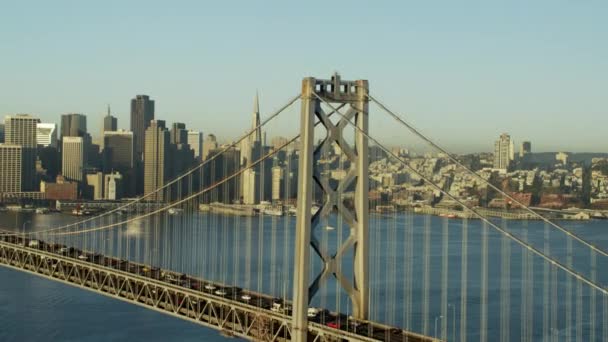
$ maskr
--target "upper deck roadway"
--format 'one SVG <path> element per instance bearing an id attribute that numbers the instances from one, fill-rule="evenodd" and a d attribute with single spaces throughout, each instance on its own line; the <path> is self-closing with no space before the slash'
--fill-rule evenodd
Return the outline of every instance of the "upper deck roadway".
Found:
<path id="1" fill-rule="evenodd" d="M 218 330 L 225 335 L 265 341 L 286 341 L 291 339 L 291 304 L 270 296 L 185 275 L 147 265 L 91 253 L 57 244 L 50 244 L 0 232 L 0 265 L 31 273 L 92 291 L 138 305 Z M 308 328 L 310 341 L 392 341 L 429 342 L 438 340 L 369 321 L 355 320 L 346 315 L 325 310 L 310 313 Z"/>

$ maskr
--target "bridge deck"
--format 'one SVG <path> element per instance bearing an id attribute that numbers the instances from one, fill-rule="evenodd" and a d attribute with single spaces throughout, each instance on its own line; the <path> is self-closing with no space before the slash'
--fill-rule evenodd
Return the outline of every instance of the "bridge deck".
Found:
<path id="1" fill-rule="evenodd" d="M 43 241 L 24 239 L 14 235 L 0 235 L 0 264 L 106 295 L 219 330 L 226 335 L 266 341 L 280 341 L 291 340 L 291 304 L 266 295 L 173 272 L 142 264 L 91 253 L 57 244 L 48 244 Z M 437 341 L 431 338 L 373 322 L 353 319 L 344 314 L 321 310 L 309 320 L 309 341 Z"/>

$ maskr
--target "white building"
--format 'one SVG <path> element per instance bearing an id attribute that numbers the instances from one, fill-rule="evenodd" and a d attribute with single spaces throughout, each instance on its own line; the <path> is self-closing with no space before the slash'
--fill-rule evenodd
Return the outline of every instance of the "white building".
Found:
<path id="1" fill-rule="evenodd" d="M 495 143 L 494 154 L 494 161 L 493 165 L 495 169 L 507 170 L 511 163 L 514 159 L 514 145 L 513 141 L 509 135 L 504 132 Z"/>
<path id="2" fill-rule="evenodd" d="M 117 200 L 122 198 L 122 175 L 117 172 L 105 175 L 104 180 L 104 198 L 108 200 Z"/>
<path id="3" fill-rule="evenodd" d="M 65 136 L 62 140 L 62 173 L 65 178 L 69 180 L 81 182 L 84 180 L 84 169 L 86 157 L 85 154 L 85 143 L 83 137 L 75 137 Z"/>
<path id="4" fill-rule="evenodd" d="M 57 147 L 57 125 L 54 123 L 37 123 L 36 128 L 36 137 L 37 145 L 40 145 L 44 147 Z"/>
<path id="5" fill-rule="evenodd" d="M 202 159 L 203 147 L 203 133 L 198 131 L 190 130 L 189 129 L 187 137 L 187 141 L 189 146 L 194 152 L 194 156 L 197 161 L 201 161 Z"/>

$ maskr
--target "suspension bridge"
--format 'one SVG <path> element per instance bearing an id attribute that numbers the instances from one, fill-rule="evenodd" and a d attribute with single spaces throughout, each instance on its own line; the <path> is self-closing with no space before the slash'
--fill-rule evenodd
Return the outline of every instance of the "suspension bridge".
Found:
<path id="1" fill-rule="evenodd" d="M 569 228 L 542 216 L 485 179 L 370 94 L 367 80 L 344 81 L 336 74 L 330 80 L 304 78 L 301 92 L 246 133 L 188 171 L 144 196 L 75 222 L 21 232 L 6 228 L 0 235 L 0 264 L 151 309 L 221 331 L 224 335 L 264 341 L 551 341 L 608 341 L 608 293 L 605 288 L 607 276 L 598 270 L 607 263 L 606 241 L 586 238 L 584 231 Z M 513 221 L 484 217 L 483 211 L 450 192 L 441 179 L 385 146 L 382 132 L 370 132 L 369 125 L 382 114 L 406 135 L 417 138 L 434 151 L 444 154 L 452 167 L 474 179 L 479 186 L 495 192 L 527 211 L 532 219 Z M 382 197 L 369 195 L 378 183 L 370 176 L 370 165 L 381 161 L 382 167 L 403 170 L 411 180 L 432 188 L 438 196 L 457 204 L 465 219 L 419 215 L 411 211 L 381 211 Z M 301 105 L 299 134 L 270 149 L 252 142 L 260 129 L 277 119 L 298 101 Z M 251 180 L 260 199 L 268 198 L 274 186 L 264 181 L 279 163 L 282 202 L 269 210 L 255 210 L 256 216 L 239 215 L 245 179 Z M 238 149 L 244 141 L 251 150 L 245 163 Z M 230 214 L 208 210 L 220 205 L 231 210 Z M 292 210 L 287 210 L 287 203 L 296 203 Z"/>

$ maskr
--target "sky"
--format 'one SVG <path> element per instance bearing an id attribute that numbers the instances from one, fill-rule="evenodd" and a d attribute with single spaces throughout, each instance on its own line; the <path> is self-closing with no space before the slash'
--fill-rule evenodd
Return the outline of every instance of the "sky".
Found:
<path id="1" fill-rule="evenodd" d="M 96 1 L 0 1 L 0 116 L 28 112 L 46 122 L 60 122 L 60 114 L 74 112 L 87 114 L 89 130 L 96 136 L 108 103 L 119 120 L 119 128 L 129 129 L 130 99 L 137 94 L 149 94 L 156 102 L 156 118 L 187 123 L 187 127 L 216 135 L 225 141 L 241 134 L 251 125 L 251 113 L 255 91 L 259 91 L 262 119 L 299 92 L 302 77 L 328 78 L 337 70 L 344 79 L 369 79 L 370 93 L 453 153 L 490 151 L 500 133 L 509 132 L 517 144 L 530 139 L 535 151 L 575 151 L 608 152 L 608 1 L 356 1 Z M 389 145 L 402 145 L 410 134 L 376 108 L 370 110 L 371 134 Z M 278 132 L 294 129 L 293 121 L 286 120 L 284 129 Z M 298 116 L 297 108 L 288 115 Z"/>

